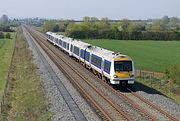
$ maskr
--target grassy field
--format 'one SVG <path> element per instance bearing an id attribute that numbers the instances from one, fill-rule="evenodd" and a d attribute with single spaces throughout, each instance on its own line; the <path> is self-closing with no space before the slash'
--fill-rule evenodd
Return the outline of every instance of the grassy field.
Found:
<path id="1" fill-rule="evenodd" d="M 7 77 L 8 71 L 10 64 L 13 51 L 14 45 L 14 40 L 10 39 L 0 39 L 0 103 L 2 99 L 2 96 L 5 84 Z"/>
<path id="2" fill-rule="evenodd" d="M 45 96 L 43 92 L 43 88 L 40 79 L 39 75 L 37 73 L 37 69 L 38 69 L 35 64 L 34 66 L 32 54 L 24 37 L 22 34 L 22 31 L 18 30 L 17 35 L 15 52 L 13 58 L 12 67 L 10 72 L 8 89 L 7 93 L 7 97 L 5 98 L 5 102 L 3 106 L 3 118 L 4 120 L 15 121 L 45 121 L 50 120 L 51 116 L 51 112 L 48 111 L 48 104 L 45 98 Z"/>
<path id="3" fill-rule="evenodd" d="M 85 40 L 85 42 L 98 46 L 111 50 L 120 52 L 124 54 L 128 55 L 134 60 L 135 64 L 135 68 L 138 69 L 146 70 L 148 71 L 163 72 L 172 65 L 178 63 L 180 63 L 180 41 L 142 41 L 122 40 L 106 40 L 103 39 L 99 40 Z"/>

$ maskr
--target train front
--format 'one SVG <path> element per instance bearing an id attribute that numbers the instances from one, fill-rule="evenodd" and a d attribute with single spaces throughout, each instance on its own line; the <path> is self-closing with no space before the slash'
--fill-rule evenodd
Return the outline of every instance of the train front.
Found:
<path id="1" fill-rule="evenodd" d="M 123 86 L 131 85 L 134 84 L 134 65 L 132 59 L 127 56 L 120 56 L 115 58 L 114 59 L 112 64 L 112 68 L 113 66 L 111 73 L 112 71 L 111 79 L 111 83 L 114 84 L 119 84 Z"/>

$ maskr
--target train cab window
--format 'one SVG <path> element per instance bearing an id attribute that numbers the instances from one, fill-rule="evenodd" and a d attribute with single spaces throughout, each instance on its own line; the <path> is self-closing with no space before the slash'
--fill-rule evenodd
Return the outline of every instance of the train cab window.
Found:
<path id="1" fill-rule="evenodd" d="M 114 67 L 115 71 L 132 71 L 132 62 L 130 61 L 115 61 L 114 63 Z"/>

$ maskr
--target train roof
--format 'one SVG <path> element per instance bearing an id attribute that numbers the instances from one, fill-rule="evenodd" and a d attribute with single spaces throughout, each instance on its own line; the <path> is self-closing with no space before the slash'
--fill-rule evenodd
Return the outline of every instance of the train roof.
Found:
<path id="1" fill-rule="evenodd" d="M 57 33 L 50 32 L 46 32 L 46 34 L 50 35 L 59 39 L 65 38 L 65 36 L 57 34 Z"/>
<path id="2" fill-rule="evenodd" d="M 80 40 L 74 40 L 73 43 L 73 45 L 80 47 L 84 49 L 89 48 L 87 47 L 92 46 L 88 43 L 86 43 Z"/>
<path id="3" fill-rule="evenodd" d="M 121 53 L 120 52 L 116 52 L 109 50 L 99 47 L 95 46 L 91 46 L 93 47 L 88 48 L 88 50 L 93 50 L 92 53 L 93 53 L 107 59 L 112 60 L 110 59 L 121 58 L 125 58 L 123 57 L 130 58 L 128 56 Z"/>
<path id="4" fill-rule="evenodd" d="M 98 56 L 100 56 L 104 58 L 109 59 L 109 60 L 119 58 L 123 58 L 125 57 L 130 59 L 130 57 L 119 52 L 116 52 L 99 47 L 95 46 L 94 46 L 88 43 L 83 42 L 83 41 L 67 37 L 66 37 L 62 35 L 57 34 L 52 32 L 47 32 L 47 34 L 51 35 L 57 38 L 62 39 L 66 41 L 72 41 L 74 45 L 82 48 L 85 49 L 87 48 L 87 52 L 88 50 L 90 51 L 94 54 Z"/>
<path id="5" fill-rule="evenodd" d="M 111 59 L 120 58 L 124 58 L 125 57 L 130 59 L 128 56 L 121 53 L 108 50 L 100 47 L 94 46 L 88 43 L 86 43 L 80 40 L 77 40 L 73 41 L 73 44 L 78 45 L 80 47 L 85 49 L 86 47 L 88 52 L 88 49 L 90 51 L 94 54 L 105 58 L 111 60 Z"/>

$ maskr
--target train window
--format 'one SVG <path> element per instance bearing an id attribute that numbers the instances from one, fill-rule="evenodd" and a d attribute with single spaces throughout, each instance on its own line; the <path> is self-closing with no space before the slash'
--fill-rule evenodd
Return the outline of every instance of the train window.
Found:
<path id="1" fill-rule="evenodd" d="M 132 62 L 130 61 L 115 61 L 114 63 L 114 67 L 115 71 L 132 71 Z"/>
<path id="2" fill-rule="evenodd" d="M 63 47 L 66 48 L 66 42 L 63 42 Z"/>
<path id="3" fill-rule="evenodd" d="M 85 60 L 89 62 L 90 54 L 89 52 L 85 51 Z"/>
<path id="4" fill-rule="evenodd" d="M 74 47 L 74 53 L 79 56 L 79 48 L 75 46 Z"/>
<path id="5" fill-rule="evenodd" d="M 72 53 L 73 47 L 73 45 L 72 44 L 70 50 Z"/>
<path id="6" fill-rule="evenodd" d="M 69 42 L 67 45 L 67 50 L 69 50 Z"/>
<path id="7" fill-rule="evenodd" d="M 111 62 L 110 62 L 106 60 L 104 60 L 104 70 L 105 72 L 110 73 Z"/>
<path id="8" fill-rule="evenodd" d="M 59 45 L 63 46 L 62 45 L 62 41 L 63 40 L 59 39 Z"/>
<path id="9" fill-rule="evenodd" d="M 82 48 L 81 51 L 80 57 L 84 59 L 84 50 Z"/>
<path id="10" fill-rule="evenodd" d="M 93 54 L 92 53 L 91 59 L 91 63 L 99 68 L 101 68 L 102 58 Z"/>

